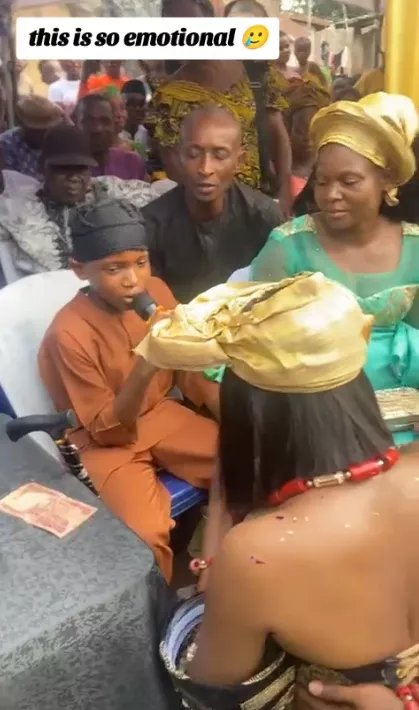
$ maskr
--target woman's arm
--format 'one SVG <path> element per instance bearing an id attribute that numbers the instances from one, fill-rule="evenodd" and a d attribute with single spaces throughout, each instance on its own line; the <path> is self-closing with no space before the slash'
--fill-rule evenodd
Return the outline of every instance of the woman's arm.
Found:
<path id="1" fill-rule="evenodd" d="M 208 511 L 208 519 L 205 528 L 203 544 L 202 557 L 205 560 L 213 560 L 218 554 L 221 548 L 223 540 L 233 526 L 233 522 L 231 516 L 227 510 L 224 499 L 221 492 L 218 467 L 211 484 Z M 200 574 L 198 585 L 199 591 L 205 591 L 208 585 L 208 581 L 211 571 L 209 567 Z"/>
<path id="2" fill-rule="evenodd" d="M 260 606 L 254 602 L 260 597 L 258 579 L 261 568 L 253 562 L 241 534 L 240 525 L 231 531 L 224 540 L 220 554 L 216 556 L 209 579 L 203 622 L 198 635 L 198 645 L 196 655 L 187 668 L 190 677 L 196 681 L 216 686 L 234 684 L 245 681 L 251 677 L 261 662 L 265 646 L 266 632 L 259 616 Z"/>

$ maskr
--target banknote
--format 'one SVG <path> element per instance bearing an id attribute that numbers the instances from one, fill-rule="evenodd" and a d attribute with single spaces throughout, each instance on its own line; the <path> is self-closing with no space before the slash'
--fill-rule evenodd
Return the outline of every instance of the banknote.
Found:
<path id="1" fill-rule="evenodd" d="M 35 482 L 31 482 L 20 487 L 0 500 L 0 511 L 17 517 L 32 525 L 43 529 L 60 538 L 65 536 L 76 529 L 96 512 L 97 508 L 71 498 L 55 490 Z"/>

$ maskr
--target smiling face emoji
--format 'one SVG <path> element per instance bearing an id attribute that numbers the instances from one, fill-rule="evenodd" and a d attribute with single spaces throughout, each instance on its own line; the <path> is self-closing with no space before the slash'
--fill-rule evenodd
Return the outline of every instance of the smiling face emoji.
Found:
<path id="1" fill-rule="evenodd" d="M 243 44 L 249 49 L 256 49 L 261 48 L 265 44 L 268 39 L 269 35 L 269 31 L 265 26 L 261 25 L 253 25 L 244 32 L 243 39 Z"/>

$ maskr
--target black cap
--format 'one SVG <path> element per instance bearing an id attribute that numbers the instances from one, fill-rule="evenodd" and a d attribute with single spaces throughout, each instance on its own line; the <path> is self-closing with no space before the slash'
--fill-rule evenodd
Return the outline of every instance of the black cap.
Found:
<path id="1" fill-rule="evenodd" d="M 121 95 L 132 94 L 138 94 L 146 96 L 146 88 L 144 82 L 138 79 L 131 79 L 124 83 L 121 89 Z"/>
<path id="2" fill-rule="evenodd" d="M 97 163 L 91 153 L 89 141 L 86 135 L 80 129 L 75 126 L 66 124 L 60 124 L 50 129 L 45 136 L 40 159 L 42 164 L 50 166 L 73 166 L 96 167 Z"/>
<path id="3" fill-rule="evenodd" d="M 99 203 L 85 204 L 72 211 L 70 219 L 70 232 L 73 246 L 72 253 L 76 260 L 83 263 L 99 260 L 108 256 L 130 250 L 148 250 L 145 226 L 140 210 L 132 204 L 121 199 Z"/>

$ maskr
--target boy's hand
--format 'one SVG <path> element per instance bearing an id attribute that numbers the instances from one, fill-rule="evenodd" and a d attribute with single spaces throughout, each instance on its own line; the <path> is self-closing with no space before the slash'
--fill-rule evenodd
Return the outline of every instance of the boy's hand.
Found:
<path id="1" fill-rule="evenodd" d="M 167 319 L 171 319 L 173 311 L 171 310 L 166 310 L 162 307 L 159 306 L 154 312 L 149 319 L 147 323 L 149 327 L 162 320 Z"/>

